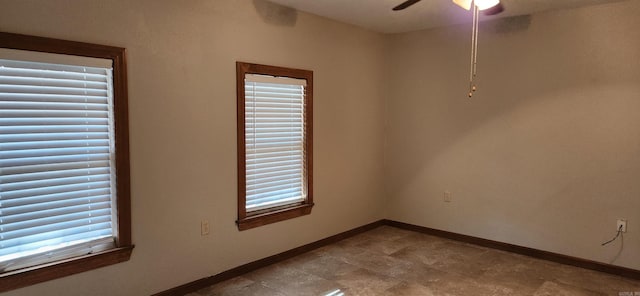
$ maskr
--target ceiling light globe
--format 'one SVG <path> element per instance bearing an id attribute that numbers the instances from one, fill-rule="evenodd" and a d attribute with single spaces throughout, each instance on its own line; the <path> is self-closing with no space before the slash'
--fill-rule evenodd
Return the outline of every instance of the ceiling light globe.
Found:
<path id="1" fill-rule="evenodd" d="M 500 3 L 500 0 L 475 0 L 474 2 L 476 6 L 477 6 L 479 10 L 483 10 L 491 8 L 495 6 Z"/>

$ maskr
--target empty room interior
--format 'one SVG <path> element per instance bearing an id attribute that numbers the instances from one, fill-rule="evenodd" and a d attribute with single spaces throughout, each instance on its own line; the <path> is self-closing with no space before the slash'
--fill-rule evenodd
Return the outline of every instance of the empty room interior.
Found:
<path id="1" fill-rule="evenodd" d="M 423 0 L 393 11 L 403 0 L 314 1 L 310 0 L 198 0 L 28 1 L 0 0 L 0 251 L 0 295 L 42 295 L 640 295 L 640 0 L 504 0 L 484 11 L 480 1 Z M 77 91 L 71 85 L 104 85 L 104 90 Z M 71 214 L 80 205 L 62 206 L 80 200 L 90 204 Z M 56 68 L 60 78 L 41 78 L 53 72 L 46 65 Z M 295 173 L 276 175 L 285 167 L 295 167 Z M 297 144 L 285 153 L 274 146 Z M 286 96 L 286 124 L 276 125 L 285 112 Z M 99 113 L 104 119 L 86 118 Z"/>

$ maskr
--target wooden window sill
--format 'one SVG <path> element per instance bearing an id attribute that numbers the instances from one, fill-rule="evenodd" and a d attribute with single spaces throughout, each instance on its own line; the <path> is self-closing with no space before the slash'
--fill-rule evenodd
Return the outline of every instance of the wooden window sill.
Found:
<path id="1" fill-rule="evenodd" d="M 274 211 L 273 211 L 240 219 L 236 222 L 240 231 L 249 229 L 294 218 L 310 214 L 311 210 L 314 205 L 313 203 L 309 203 Z"/>
<path id="2" fill-rule="evenodd" d="M 129 260 L 134 246 L 129 246 L 116 248 L 101 252 L 72 258 L 17 270 L 6 272 L 0 275 L 0 293 L 59 278 L 78 273 L 88 271 L 94 269 L 127 261 Z"/>

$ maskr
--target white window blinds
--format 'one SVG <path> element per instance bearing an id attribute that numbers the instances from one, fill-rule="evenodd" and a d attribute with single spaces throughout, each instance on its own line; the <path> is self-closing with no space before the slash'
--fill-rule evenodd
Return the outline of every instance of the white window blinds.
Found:
<path id="1" fill-rule="evenodd" d="M 86 254 L 113 244 L 115 233 L 115 160 L 112 97 L 112 72 L 110 60 L 103 60 L 104 67 L 89 67 L 80 56 L 75 64 L 63 64 L 7 59 L 5 55 L 0 55 L 0 270 L 7 270 L 30 265 L 24 260 L 31 260 L 33 264 L 42 263 L 47 258 L 57 259 L 61 256 L 71 256 L 78 252 Z M 90 65 L 95 65 L 95 59 L 86 59 Z M 67 61 L 69 56 L 61 56 Z"/>
<path id="2" fill-rule="evenodd" d="M 306 81 L 301 79 L 246 74 L 245 79 L 245 107 L 246 207 L 247 212 L 263 210 L 269 208 L 304 202 L 306 198 L 305 161 L 305 132 L 304 104 Z"/>

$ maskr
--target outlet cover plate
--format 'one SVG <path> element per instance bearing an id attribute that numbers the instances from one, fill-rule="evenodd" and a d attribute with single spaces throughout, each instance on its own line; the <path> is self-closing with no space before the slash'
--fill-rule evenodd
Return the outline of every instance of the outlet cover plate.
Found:
<path id="1" fill-rule="evenodd" d="M 628 232 L 627 231 L 627 220 L 623 219 L 618 219 L 617 222 L 616 227 L 616 231 L 622 231 L 624 233 Z M 621 227 L 622 225 L 622 229 Z"/>
<path id="2" fill-rule="evenodd" d="M 209 235 L 210 231 L 210 226 L 209 221 L 205 220 L 202 220 L 201 223 L 201 234 L 202 236 Z"/>
<path id="3" fill-rule="evenodd" d="M 443 197 L 444 202 L 451 202 L 452 200 L 451 192 L 449 191 L 445 191 Z"/>

